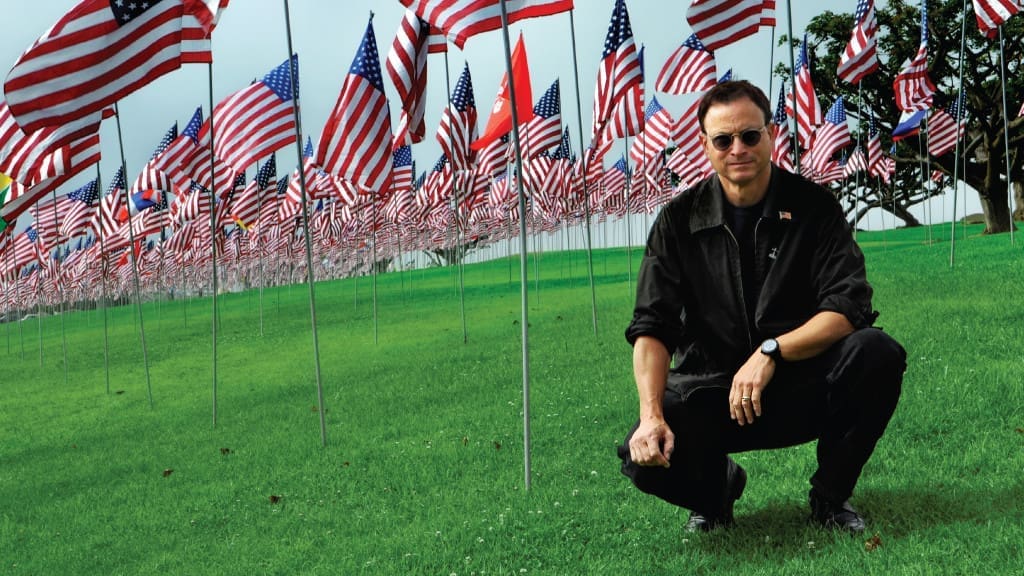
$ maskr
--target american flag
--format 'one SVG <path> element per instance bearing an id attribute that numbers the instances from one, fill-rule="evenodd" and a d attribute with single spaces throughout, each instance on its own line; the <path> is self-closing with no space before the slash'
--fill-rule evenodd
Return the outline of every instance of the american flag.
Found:
<path id="1" fill-rule="evenodd" d="M 609 169 L 604 173 L 602 184 L 606 195 L 620 195 L 625 194 L 626 187 L 629 174 L 627 165 L 624 157 L 622 157 Z"/>
<path id="2" fill-rule="evenodd" d="M 756 33 L 762 24 L 762 14 L 766 7 L 764 0 L 694 0 L 687 11 L 686 18 L 694 33 L 701 39 L 707 50 L 714 52 L 720 48 Z M 774 18 L 774 1 L 771 7 L 771 16 L 766 18 Z"/>
<path id="3" fill-rule="evenodd" d="M 592 137 L 599 135 L 604 125 L 612 116 L 616 104 L 628 95 L 630 88 L 642 81 L 642 66 L 636 48 L 624 0 L 616 0 L 598 69 L 594 101 Z"/>
<path id="4" fill-rule="evenodd" d="M 400 124 L 405 130 L 395 130 L 396 146 L 421 142 L 425 135 L 424 115 L 426 98 L 428 39 L 430 35 L 430 25 L 410 10 L 406 11 L 387 56 L 386 67 L 399 96 L 403 120 Z"/>
<path id="5" fill-rule="evenodd" d="M 173 191 L 173 185 L 166 173 L 161 170 L 154 169 L 153 165 L 161 156 L 178 136 L 176 122 L 167 132 L 158 144 L 150 160 L 136 179 L 129 191 L 129 197 L 133 197 L 149 190 Z"/>
<path id="6" fill-rule="evenodd" d="M 382 193 L 390 188 L 392 161 L 391 150 L 392 138 L 389 108 L 385 95 L 374 31 L 371 17 L 343 85 L 336 104 L 322 131 L 317 148 L 316 162 L 328 173 L 342 177 L 367 191 Z"/>
<path id="7" fill-rule="evenodd" d="M 897 107 L 903 111 L 926 110 L 931 107 L 936 89 L 928 74 L 928 46 L 927 5 L 926 0 L 921 1 L 921 40 L 918 51 L 913 58 L 905 61 L 894 81 L 893 85 Z"/>
<path id="8" fill-rule="evenodd" d="M 955 149 L 958 140 L 965 134 L 966 128 L 965 111 L 963 105 L 963 92 L 960 96 L 952 101 L 946 108 L 934 110 L 927 124 L 928 136 L 928 152 L 934 156 L 940 156 Z"/>
<path id="9" fill-rule="evenodd" d="M 182 60 L 182 32 L 185 14 L 209 11 L 209 7 L 181 1 L 123 3 L 106 0 L 82 0 L 24 52 L 8 75 L 3 88 L 13 114 L 27 134 L 45 127 L 64 124 L 89 116 L 94 121 L 74 138 L 95 132 L 102 110 L 163 75 L 180 67 Z"/>
<path id="10" fill-rule="evenodd" d="M 25 186 L 15 180 L 11 184 L 6 201 L 2 207 L 2 218 L 9 222 L 14 222 L 18 216 L 45 196 L 53 192 L 83 170 L 99 162 L 100 158 L 100 142 L 98 132 L 90 135 L 72 142 L 62 154 L 66 154 L 69 158 L 62 173 L 49 175 L 45 178 Z"/>
<path id="11" fill-rule="evenodd" d="M 119 167 L 105 194 L 101 199 L 96 216 L 93 221 L 92 227 L 101 238 L 115 235 L 120 225 L 116 219 L 122 204 L 122 195 L 126 186 L 124 176 L 123 169 Z"/>
<path id="12" fill-rule="evenodd" d="M 639 70 L 639 80 L 631 85 L 621 97 L 615 102 L 610 117 L 606 122 L 606 127 L 612 138 L 623 138 L 637 135 L 643 130 L 644 114 L 644 50 L 642 46 L 638 54 Z"/>
<path id="13" fill-rule="evenodd" d="M 795 167 L 792 152 L 792 139 L 789 132 L 789 124 L 785 108 L 785 88 L 784 84 L 780 86 L 779 99 L 772 120 L 775 127 L 775 136 L 773 145 L 772 162 L 781 168 L 791 172 L 795 172 Z"/>
<path id="14" fill-rule="evenodd" d="M 841 57 L 837 72 L 839 78 L 850 83 L 857 83 L 869 74 L 877 70 L 879 63 L 876 50 L 876 41 L 877 25 L 873 0 L 858 0 L 855 15 L 855 24 L 849 41 Z"/>
<path id="15" fill-rule="evenodd" d="M 775 27 L 777 23 L 775 14 L 776 4 L 776 0 L 763 0 L 762 9 L 760 20 L 760 26 L 765 27 Z"/>
<path id="16" fill-rule="evenodd" d="M 823 174 L 834 153 L 850 144 L 851 140 L 847 121 L 843 99 L 840 95 L 825 117 L 824 122 L 819 129 L 810 152 L 810 167 L 812 171 Z"/>
<path id="17" fill-rule="evenodd" d="M 863 152 L 860 146 L 856 146 L 854 150 L 848 158 L 845 166 L 844 175 L 847 178 L 855 177 L 857 173 L 867 170 L 867 161 Z"/>
<path id="18" fill-rule="evenodd" d="M 504 172 L 508 163 L 508 155 L 511 151 L 509 144 L 509 135 L 506 134 L 491 143 L 477 154 L 478 169 L 483 173 L 491 176 L 497 172 Z"/>
<path id="19" fill-rule="evenodd" d="M 247 231 L 257 223 L 260 209 L 272 197 L 276 187 L 276 155 L 271 155 L 270 159 L 260 166 L 254 179 L 240 193 L 236 195 L 231 205 L 230 215 L 235 224 Z M 274 185 L 270 184 L 271 180 L 275 180 Z"/>
<path id="20" fill-rule="evenodd" d="M 91 218 L 98 195 L 97 181 L 95 179 L 67 194 L 66 209 L 60 229 L 60 233 L 65 237 L 70 238 L 88 231 Z"/>
<path id="21" fill-rule="evenodd" d="M 196 153 L 200 145 L 200 131 L 203 125 L 203 116 L 201 106 L 195 112 L 183 131 L 159 154 L 149 162 L 150 169 L 163 173 L 170 177 L 176 190 L 183 193 L 187 191 L 190 183 L 191 175 L 187 169 L 191 159 Z"/>
<path id="22" fill-rule="evenodd" d="M 460 49 L 464 48 L 465 41 L 472 35 L 502 28 L 499 0 L 400 0 L 402 4 L 411 9 L 420 17 L 441 29 Z M 573 9 L 573 0 L 506 0 L 508 23 L 512 24 L 522 19 L 552 15 Z"/>
<path id="23" fill-rule="evenodd" d="M 667 110 L 653 97 L 647 107 L 645 113 L 644 131 L 632 142 L 629 154 L 631 159 L 638 165 L 648 165 L 668 147 L 669 143 L 675 141 L 675 121 Z"/>
<path id="24" fill-rule="evenodd" d="M 990 39 L 995 37 L 998 29 L 1006 20 L 1024 9 L 1024 3 L 1020 0 L 972 0 L 978 26 L 981 33 Z"/>
<path id="25" fill-rule="evenodd" d="M 700 140 L 701 129 L 697 114 L 700 100 L 696 100 L 682 113 L 677 122 L 675 133 L 675 138 L 680 147 L 672 155 L 681 154 L 694 165 L 692 169 L 704 174 L 712 172 L 712 168 L 702 147 Z"/>
<path id="26" fill-rule="evenodd" d="M 224 99 L 214 109 L 212 117 L 216 134 L 214 140 L 214 154 L 237 172 L 242 172 L 257 160 L 293 142 L 295 137 L 295 120 L 292 107 L 293 96 L 292 85 L 298 92 L 298 56 L 294 55 L 270 72 L 260 80 Z M 289 68 L 295 76 L 290 81 Z"/>
<path id="27" fill-rule="evenodd" d="M 470 170 L 473 159 L 470 143 L 477 139 L 477 111 L 474 100 L 472 83 L 468 63 L 466 63 L 454 90 L 449 106 L 445 108 L 436 137 L 445 155 L 450 160 L 453 170 Z"/>
<path id="28" fill-rule="evenodd" d="M 795 117 L 797 121 L 798 133 L 798 143 L 803 149 L 810 147 L 815 129 L 823 122 L 821 106 L 816 95 L 811 77 L 809 60 L 807 50 L 807 39 L 805 34 L 796 62 L 797 72 L 795 83 L 796 98 Z"/>
<path id="29" fill-rule="evenodd" d="M 873 111 L 871 111 L 869 122 L 869 126 L 867 144 L 867 156 L 868 174 L 879 177 L 884 169 L 882 165 L 882 155 L 878 129 Z"/>
<path id="30" fill-rule="evenodd" d="M 525 142 L 524 151 L 527 157 L 531 158 L 546 152 L 560 144 L 561 140 L 560 87 L 559 79 L 556 79 L 546 91 L 533 108 L 534 117 L 520 131 Z"/>
<path id="31" fill-rule="evenodd" d="M 65 207 L 57 198 L 53 198 L 38 203 L 29 211 L 34 223 L 34 227 L 39 237 L 40 244 L 43 250 L 46 250 L 53 246 L 61 243 L 61 239 L 59 235 L 59 223 L 62 217 L 62 212 Z"/>
<path id="32" fill-rule="evenodd" d="M 30 134 L 24 133 L 5 102 L 0 101 L 0 171 L 20 183 L 31 185 L 44 179 L 62 174 L 69 168 L 70 158 L 67 152 L 68 137 L 82 131 L 83 123 L 79 120 L 66 125 L 43 128 Z"/>
<path id="33" fill-rule="evenodd" d="M 412 157 L 412 150 L 410 145 L 404 145 L 395 150 L 392 155 L 393 175 L 393 189 L 396 194 L 411 189 L 414 170 L 414 165 Z"/>
<path id="34" fill-rule="evenodd" d="M 695 34 L 691 34 L 673 53 L 662 67 L 656 82 L 656 90 L 676 95 L 707 90 L 715 85 L 717 76 L 714 54 L 707 50 Z"/>

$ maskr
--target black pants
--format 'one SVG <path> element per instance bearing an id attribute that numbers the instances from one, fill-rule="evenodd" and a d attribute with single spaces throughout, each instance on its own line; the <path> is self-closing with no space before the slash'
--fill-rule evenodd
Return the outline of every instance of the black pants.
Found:
<path id="1" fill-rule="evenodd" d="M 714 515 L 723 503 L 728 453 L 784 447 L 818 440 L 817 451 L 818 468 L 810 480 L 813 487 L 825 497 L 840 503 L 850 497 L 864 466 L 885 429 L 898 403 L 907 356 L 901 345 L 879 329 L 869 328 L 854 332 L 817 357 L 799 362 L 781 362 L 762 396 L 762 416 L 752 424 L 740 426 L 729 417 L 728 396 L 732 375 L 709 376 L 709 387 L 702 387 L 684 396 L 670 386 L 663 401 L 665 419 L 676 437 L 670 468 L 636 466 L 630 458 L 628 443 L 637 426 L 633 426 L 618 452 L 622 462 L 622 471 L 639 489 L 682 507 Z"/>

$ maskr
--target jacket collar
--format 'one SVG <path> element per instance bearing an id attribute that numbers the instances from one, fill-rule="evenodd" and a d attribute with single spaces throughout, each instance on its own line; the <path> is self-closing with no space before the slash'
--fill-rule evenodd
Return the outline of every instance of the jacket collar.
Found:
<path id="1" fill-rule="evenodd" d="M 714 173 L 694 189 L 694 199 L 689 219 L 690 232 L 695 233 L 699 231 L 724 225 L 724 212 L 723 207 L 724 195 L 718 175 Z M 771 168 L 771 176 L 763 207 L 762 217 L 778 220 L 792 220 L 792 209 L 781 206 L 785 203 L 781 199 L 777 184 L 783 173 L 772 163 Z"/>

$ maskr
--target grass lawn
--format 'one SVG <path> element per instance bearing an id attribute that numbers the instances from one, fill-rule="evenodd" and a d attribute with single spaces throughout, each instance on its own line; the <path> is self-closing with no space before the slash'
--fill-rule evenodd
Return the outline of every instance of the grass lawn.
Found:
<path id="1" fill-rule="evenodd" d="M 859 483 L 853 502 L 869 519 L 869 533 L 859 539 L 820 531 L 805 524 L 807 479 L 814 469 L 814 445 L 737 455 L 750 476 L 733 531 L 691 537 L 681 532 L 688 513 L 636 491 L 619 472 L 614 449 L 636 416 L 636 394 L 623 330 L 631 315 L 632 296 L 624 248 L 594 253 L 598 332 L 594 334 L 585 253 L 547 253 L 539 256 L 540 281 L 534 285 L 532 260 L 529 305 L 532 489 L 525 490 L 518 259 L 466 266 L 464 316 L 453 269 L 433 269 L 383 275 L 377 281 L 377 343 L 374 339 L 372 283 L 369 278 L 317 284 L 316 295 L 328 446 L 321 447 L 307 287 L 266 289 L 260 335 L 258 292 L 223 295 L 218 342 L 217 422 L 214 428 L 210 300 L 148 302 L 143 306 L 153 399 L 150 407 L 134 306 L 109 309 L 109 393 L 104 365 L 104 321 L 100 311 L 71 312 L 61 316 L 0 325 L 0 359 L 7 370 L 0 389 L 0 574 L 441 574 L 885 574 L 1023 574 L 1024 564 L 1024 411 L 1020 344 L 1024 339 L 1024 309 L 1018 302 L 1024 276 L 1020 238 L 1012 248 L 1008 236 L 956 238 L 956 267 L 949 268 L 948 224 L 929 241 L 923 229 L 860 233 L 882 326 L 905 345 L 910 357 L 901 405 Z"/>

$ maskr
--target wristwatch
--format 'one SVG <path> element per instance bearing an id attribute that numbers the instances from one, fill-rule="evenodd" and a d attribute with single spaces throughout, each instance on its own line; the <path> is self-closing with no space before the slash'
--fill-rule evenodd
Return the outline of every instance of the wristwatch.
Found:
<path id="1" fill-rule="evenodd" d="M 781 350 L 778 341 L 774 338 L 768 338 L 761 343 L 760 352 L 770 357 L 777 362 L 781 362 L 782 358 Z"/>

